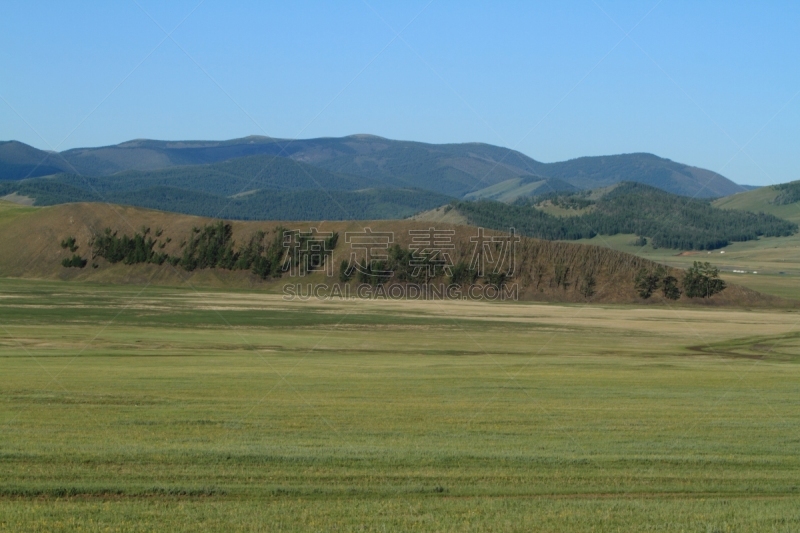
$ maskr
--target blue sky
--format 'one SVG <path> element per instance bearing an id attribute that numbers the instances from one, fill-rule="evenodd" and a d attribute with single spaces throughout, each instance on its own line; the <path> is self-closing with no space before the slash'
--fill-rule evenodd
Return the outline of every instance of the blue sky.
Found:
<path id="1" fill-rule="evenodd" d="M 180 139 L 225 139 L 255 134 L 295 138 L 371 133 L 391 138 L 440 143 L 480 141 L 514 148 L 545 163 L 587 155 L 647 152 L 720 172 L 739 183 L 766 184 L 800 179 L 800 67 L 800 3 L 653 1 L 504 2 L 432 1 L 251 2 L 122 0 L 115 2 L 3 2 L 0 25 L 0 140 L 16 139 L 47 150 L 113 144 L 135 138 Z"/>

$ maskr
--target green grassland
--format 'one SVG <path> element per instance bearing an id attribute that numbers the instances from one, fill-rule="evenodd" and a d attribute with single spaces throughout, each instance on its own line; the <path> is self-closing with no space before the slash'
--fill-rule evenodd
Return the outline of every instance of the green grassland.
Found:
<path id="1" fill-rule="evenodd" d="M 389 301 L 285 301 L 278 296 L 245 292 L 13 280 L 0 282 L 0 531 L 686 531 L 787 532 L 800 530 L 799 313 L 695 308 Z"/>
<path id="2" fill-rule="evenodd" d="M 520 197 L 531 196 L 538 189 L 546 183 L 546 179 L 536 180 L 532 178 L 524 178 L 518 177 L 504 181 L 465 195 L 465 199 L 480 199 L 485 198 L 505 202 L 510 202 Z"/>
<path id="3" fill-rule="evenodd" d="M 772 187 L 764 187 L 754 190 L 724 197 L 716 200 L 711 204 L 716 207 L 727 209 L 755 212 L 764 212 L 795 222 L 800 222 L 800 204 L 796 203 L 791 203 L 780 205 L 773 203 L 781 191 Z"/>

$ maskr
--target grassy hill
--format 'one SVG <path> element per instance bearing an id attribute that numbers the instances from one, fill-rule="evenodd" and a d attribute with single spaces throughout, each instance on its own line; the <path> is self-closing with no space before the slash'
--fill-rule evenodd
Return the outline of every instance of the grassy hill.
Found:
<path id="1" fill-rule="evenodd" d="M 522 198 L 538 196 L 555 192 L 573 192 L 579 189 L 562 180 L 550 178 L 534 177 L 526 177 L 522 178 L 513 178 L 485 188 L 467 194 L 463 199 L 472 200 L 487 199 L 510 203 Z"/>
<path id="2" fill-rule="evenodd" d="M 524 235 L 553 240 L 574 240 L 591 238 L 598 234 L 603 235 L 632 234 L 648 239 L 653 245 L 663 248 L 690 250 L 712 250 L 726 246 L 732 242 L 755 240 L 761 237 L 784 237 L 794 234 L 798 228 L 796 224 L 764 213 L 737 212 L 714 207 L 706 201 L 673 195 L 653 187 L 637 183 L 624 183 L 603 190 L 601 195 L 586 193 L 552 194 L 542 198 L 509 205 L 488 201 L 456 203 L 454 207 L 471 224 L 498 230 L 513 227 Z M 558 216 L 568 213 L 572 216 Z"/>
<path id="3" fill-rule="evenodd" d="M 712 205 L 719 208 L 724 209 L 747 211 L 756 213 L 761 212 L 768 213 L 800 224 L 800 185 L 800 181 L 780 185 L 764 187 L 724 197 L 713 201 Z"/>
<path id="4" fill-rule="evenodd" d="M 80 203 L 35 208 L 0 202 L 0 277 L 18 277 L 118 283 L 146 283 L 237 288 L 254 288 L 278 292 L 286 282 L 335 282 L 337 273 L 332 280 L 319 271 L 300 278 L 262 279 L 250 270 L 229 270 L 217 268 L 203 268 L 189 272 L 167 262 L 134 264 L 114 263 L 93 255 L 91 242 L 107 228 L 131 238 L 149 228 L 155 251 L 179 258 L 185 250 L 186 242 L 196 234 L 192 228 L 203 228 L 214 220 L 159 211 L 105 204 Z M 653 269 L 657 266 L 649 260 L 602 247 L 523 238 L 517 247 L 514 277 L 507 282 L 518 284 L 520 298 L 540 301 L 642 303 L 634 288 L 633 279 L 641 268 Z M 393 232 L 394 242 L 405 249 L 411 246 L 410 230 L 426 230 L 432 225 L 428 222 L 407 220 L 359 222 L 350 221 L 305 223 L 277 222 L 231 222 L 231 233 L 234 250 L 244 246 L 260 231 L 274 236 L 280 227 L 301 230 L 316 227 L 321 231 L 337 232 L 341 236 L 330 260 L 333 266 L 350 257 L 352 251 L 343 238 L 347 232 L 362 232 L 366 226 L 373 231 Z M 453 230 L 452 264 L 471 261 L 474 246 L 470 240 L 478 228 L 437 223 L 437 230 Z M 776 301 L 740 287 L 733 286 L 711 299 L 710 303 L 746 305 L 781 305 Z M 87 260 L 85 268 L 66 268 L 61 264 L 74 253 Z M 590 276 L 595 284 L 594 294 L 587 295 L 583 287 Z M 74 237 L 73 252 L 61 244 Z M 662 297 L 655 294 L 648 302 L 658 303 Z M 682 298 L 680 302 L 695 302 Z"/>
<path id="5" fill-rule="evenodd" d="M 206 165 L 255 156 L 284 156 L 326 171 L 379 181 L 381 187 L 420 188 L 455 197 L 462 197 L 505 182 L 503 197 L 512 198 L 531 194 L 533 182 L 548 179 L 553 184 L 562 182 L 578 189 L 591 189 L 625 181 L 641 182 L 677 194 L 702 197 L 718 197 L 732 194 L 744 189 L 719 174 L 648 154 L 629 154 L 595 157 L 585 157 L 557 163 L 542 163 L 514 150 L 481 143 L 437 144 L 392 140 L 370 135 L 355 135 L 347 137 L 288 140 L 254 136 L 226 141 L 170 141 L 136 140 L 113 146 L 67 150 L 58 156 L 37 157 L 45 153 L 19 143 L 0 151 L 0 179 L 19 179 L 28 175 L 29 167 L 46 159 L 54 164 L 34 174 L 40 176 L 64 171 L 87 176 L 106 176 L 132 170 L 150 171 L 180 166 Z M 511 194 L 514 187 L 523 189 Z M 492 196 L 489 192 L 479 197 Z"/>

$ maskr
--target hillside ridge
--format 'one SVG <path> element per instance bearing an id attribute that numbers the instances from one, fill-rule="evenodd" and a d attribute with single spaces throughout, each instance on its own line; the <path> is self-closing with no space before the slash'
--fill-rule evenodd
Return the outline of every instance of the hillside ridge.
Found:
<path id="1" fill-rule="evenodd" d="M 196 231 L 214 223 L 214 219 L 106 204 L 79 203 L 35 208 L 0 202 L 0 276 L 110 283 L 181 285 L 190 284 L 197 287 L 224 287 L 279 292 L 287 282 L 315 282 L 332 283 L 338 280 L 336 271 L 329 277 L 317 272 L 302 278 L 287 277 L 263 280 L 249 270 L 202 269 L 186 272 L 168 262 L 161 264 L 113 264 L 91 253 L 91 242 L 106 230 L 132 238 L 143 230 L 159 243 L 153 250 L 179 258 L 188 239 L 193 239 Z M 658 294 L 643 302 L 634 288 L 634 278 L 639 269 L 656 269 L 657 264 L 630 254 L 596 246 L 521 238 L 515 256 L 515 268 L 512 280 L 519 285 L 519 297 L 524 300 L 564 302 L 657 303 L 663 299 Z M 412 246 L 412 231 L 426 231 L 435 225 L 429 222 L 405 220 L 401 221 L 279 222 L 230 222 L 231 237 L 239 246 L 243 246 L 262 230 L 267 235 L 277 235 L 280 228 L 308 231 L 312 228 L 340 236 L 329 261 L 335 267 L 348 258 L 352 250 L 346 243 L 348 232 L 391 232 L 394 243 L 404 248 Z M 707 301 L 681 299 L 681 303 L 692 304 L 771 306 L 787 304 L 778 298 L 765 296 L 738 286 L 731 287 Z M 474 252 L 472 241 L 479 228 L 437 222 L 435 230 L 452 236 L 452 265 L 468 261 Z M 77 255 L 88 261 L 84 268 L 68 268 L 61 265 L 72 255 Z M 592 278 L 594 286 L 593 291 L 585 291 L 586 280 Z M 488 231 L 487 235 L 501 236 L 506 234 Z"/>

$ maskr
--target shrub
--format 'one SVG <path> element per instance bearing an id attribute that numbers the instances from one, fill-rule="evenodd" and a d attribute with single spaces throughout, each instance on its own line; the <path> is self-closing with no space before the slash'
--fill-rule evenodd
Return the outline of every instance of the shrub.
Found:
<path id="1" fill-rule="evenodd" d="M 349 268 L 350 266 L 348 260 L 342 260 L 340 264 L 339 271 L 339 278 L 340 282 L 345 283 L 349 282 L 351 280 L 353 272 Z"/>
<path id="2" fill-rule="evenodd" d="M 83 258 L 76 254 L 72 254 L 74 255 L 70 258 L 66 258 L 62 260 L 62 266 L 68 268 L 83 268 L 87 265 L 87 260 Z"/>
<path id="3" fill-rule="evenodd" d="M 68 237 L 60 243 L 61 247 L 65 249 L 69 248 L 70 252 L 74 252 L 79 248 L 76 244 L 76 239 L 73 237 Z"/>

